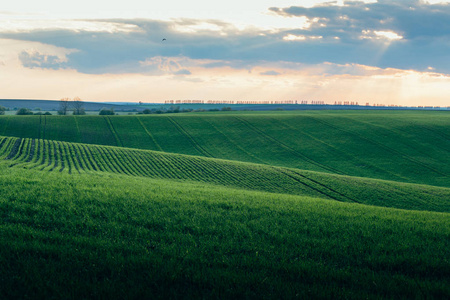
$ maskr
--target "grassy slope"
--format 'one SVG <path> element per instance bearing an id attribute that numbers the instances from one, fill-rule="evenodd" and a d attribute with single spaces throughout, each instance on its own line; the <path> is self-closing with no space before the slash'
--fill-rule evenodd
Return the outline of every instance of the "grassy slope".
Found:
<path id="1" fill-rule="evenodd" d="M 305 112 L 241 112 L 206 114 L 178 114 L 154 116 L 115 116 L 109 117 L 87 116 L 52 116 L 48 117 L 30 116 L 5 116 L 0 118 L 0 135 L 51 139 L 65 141 L 121 146 L 234 160 L 347 175 L 450 187 L 450 136 L 447 132 L 450 125 L 450 118 L 448 112 L 385 112 L 372 111 L 320 112 L 309 111 Z"/>
<path id="2" fill-rule="evenodd" d="M 0 166 L 0 241 L 0 298 L 136 298 L 160 297 L 209 298 L 289 298 L 300 297 L 363 299 L 370 298 L 407 298 L 424 297 L 445 298 L 450 296 L 449 234 L 450 230 L 449 214 L 389 209 L 303 197 L 237 190 L 204 184 L 196 184 L 101 173 L 70 175 L 64 172 L 45 172 L 6 167 L 4 161 Z"/>
<path id="3" fill-rule="evenodd" d="M 299 170 L 301 166 L 311 170 L 448 186 L 449 156 L 448 114 L 434 113 L 346 113 L 294 113 L 222 114 L 115 117 L 0 117 L 0 134 L 57 140 L 0 138 L 0 298 L 173 298 L 312 298 L 450 298 L 449 215 L 449 189 L 445 188 Z M 95 145 L 60 142 L 72 141 L 160 150 L 197 155 L 192 156 Z M 217 157 L 259 163 L 255 164 L 201 157 Z M 355 201 L 367 204 L 408 209 L 404 210 L 349 203 Z"/>
<path id="4" fill-rule="evenodd" d="M 80 173 L 99 171 L 145 177 L 185 180 L 216 184 L 224 186 L 277 193 L 312 196 L 344 202 L 350 202 L 405 209 L 450 212 L 450 189 L 446 188 L 354 177 L 279 167 L 200 157 L 106 146 L 70 143 L 56 141 L 10 138 L 0 137 L 0 159 L 4 160 L 11 166 L 57 172 Z"/>

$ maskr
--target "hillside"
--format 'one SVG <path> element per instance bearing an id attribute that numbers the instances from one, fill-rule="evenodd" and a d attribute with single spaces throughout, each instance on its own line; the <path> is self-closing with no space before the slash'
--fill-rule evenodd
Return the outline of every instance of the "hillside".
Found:
<path id="1" fill-rule="evenodd" d="M 450 127 L 450 115 L 446 112 L 380 112 L 256 112 L 241 112 L 206 114 L 177 114 L 154 116 L 115 116 L 109 117 L 87 116 L 4 116 L 0 118 L 0 135 L 20 137 L 117 146 L 209 157 L 346 175 L 450 187 L 450 136 L 447 132 Z"/>
<path id="2" fill-rule="evenodd" d="M 300 195 L 305 195 L 340 201 L 409 209 L 450 212 L 450 189 L 423 185 L 399 183 L 391 181 L 386 181 L 307 171 L 294 169 L 200 157 L 118 147 L 92 145 L 43 140 L 0 137 L 0 157 L 11 166 L 47 171 L 73 173 L 83 173 L 97 171 L 144 177 L 185 180 L 267 192 Z"/>
<path id="3" fill-rule="evenodd" d="M 176 114 L 153 116 L 0 116 L 0 299 L 99 299 L 180 299 L 216 298 L 231 299 L 410 299 L 415 298 L 446 299 L 450 297 L 450 239 L 450 181 L 450 155 L 449 114 L 442 112 L 233 112 Z"/>
<path id="4" fill-rule="evenodd" d="M 153 299 L 243 298 L 262 299 L 300 298 L 353 299 L 410 299 L 418 297 L 444 299 L 450 295 L 449 213 L 397 210 L 307 197 L 239 190 L 202 184 L 119 175 L 105 172 L 73 174 L 6 167 L 4 161 L 0 165 L 0 251 L 0 299 L 62 298 L 67 299 L 97 298 L 120 299 L 126 298 Z"/>

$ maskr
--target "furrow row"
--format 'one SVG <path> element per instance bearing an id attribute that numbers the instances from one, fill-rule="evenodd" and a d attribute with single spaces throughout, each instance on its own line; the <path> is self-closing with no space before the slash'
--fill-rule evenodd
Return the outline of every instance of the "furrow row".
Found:
<path id="1" fill-rule="evenodd" d="M 259 129 L 249 122 L 249 121 L 239 117 L 234 117 L 247 126 L 251 130 L 252 130 L 275 144 L 279 145 L 283 149 L 292 155 L 301 159 L 310 164 L 314 165 L 322 170 L 333 173 L 340 174 L 344 174 L 341 171 L 330 166 L 322 164 L 310 158 L 310 157 L 299 151 L 282 142 L 276 138 L 270 135 Z"/>
<path id="2" fill-rule="evenodd" d="M 276 193 L 303 195 L 335 200 L 344 202 L 365 203 L 374 203 L 382 206 L 396 199 L 402 199 L 394 203 L 400 208 L 418 207 L 429 197 L 437 199 L 435 211 L 447 211 L 446 204 L 441 204 L 439 199 L 447 197 L 449 191 L 444 189 L 431 191 L 426 188 L 418 192 L 411 201 L 410 187 L 402 184 L 396 184 L 395 189 L 389 188 L 389 184 L 380 182 L 315 172 L 311 172 L 285 168 L 184 155 L 165 153 L 155 151 L 131 149 L 106 146 L 71 143 L 38 139 L 7 137 L 0 137 L 0 159 L 11 167 L 32 168 L 48 172 L 61 172 L 72 174 L 91 172 L 107 172 L 132 176 L 193 181 L 238 188 Z"/>
<path id="3" fill-rule="evenodd" d="M 300 175 L 285 174 L 275 169 L 244 165 L 237 163 L 230 163 L 226 161 L 206 159 L 197 157 L 189 157 L 181 155 L 169 155 L 157 152 L 118 148 L 105 146 L 78 144 L 55 141 L 28 139 L 2 138 L 0 142 L 0 153 L 12 162 L 11 165 L 20 164 L 29 168 L 40 168 L 41 170 L 74 173 L 72 172 L 99 171 L 136 176 L 197 181 L 245 188 L 287 193 L 301 193 L 317 195 L 324 194 L 315 192 L 311 187 L 304 183 L 299 182 Z"/>

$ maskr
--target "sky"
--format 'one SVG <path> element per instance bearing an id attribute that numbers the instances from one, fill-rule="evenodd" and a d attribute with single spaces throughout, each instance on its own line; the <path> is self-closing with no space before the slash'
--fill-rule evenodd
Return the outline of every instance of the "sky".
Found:
<path id="1" fill-rule="evenodd" d="M 175 0 L 155 1 L 129 0 L 125 1 L 81 0 L 71 2 L 48 0 L 16 0 L 0 5 L 0 99 L 53 99 L 81 97 L 84 101 L 147 102 L 162 102 L 166 100 L 239 100 L 243 101 L 318 100 L 333 103 L 337 101 L 353 101 L 362 104 L 450 106 L 450 1 L 381 0 L 359 1 L 272 0 L 244 1 L 231 0 L 218 2 L 202 0 L 180 1 Z"/>

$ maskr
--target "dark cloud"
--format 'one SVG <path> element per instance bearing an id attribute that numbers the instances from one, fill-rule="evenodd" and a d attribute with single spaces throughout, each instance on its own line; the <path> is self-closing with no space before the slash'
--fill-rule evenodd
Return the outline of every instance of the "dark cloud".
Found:
<path id="1" fill-rule="evenodd" d="M 19 59 L 23 66 L 29 68 L 33 68 L 52 69 L 56 70 L 62 68 L 64 64 L 58 56 L 42 54 L 36 51 L 22 51 L 19 55 Z"/>
<path id="2" fill-rule="evenodd" d="M 196 20 L 188 19 L 165 21 L 137 19 L 131 20 L 95 20 L 95 22 L 110 22 L 133 25 L 137 30 L 126 32 L 102 32 L 63 30 L 39 30 L 15 33 L 0 33 L 0 38 L 6 38 L 39 42 L 75 50 L 66 56 L 68 60 L 63 65 L 85 73 L 118 73 L 133 72 L 161 74 L 166 73 L 187 72 L 191 66 L 184 61 L 177 61 L 178 65 L 167 71 L 160 66 L 141 63 L 155 57 L 185 57 L 191 60 L 204 60 L 202 67 L 207 68 L 230 67 L 250 70 L 263 62 L 275 63 L 279 62 L 317 64 L 328 62 L 341 65 L 350 64 L 368 65 L 383 68 L 411 69 L 424 71 L 431 67 L 437 72 L 450 74 L 450 5 L 440 4 L 430 5 L 420 1 L 387 1 L 381 0 L 375 3 L 365 3 L 357 1 L 347 1 L 343 7 L 329 4 L 307 8 L 303 7 L 269 8 L 272 12 L 284 17 L 307 17 L 312 24 L 309 28 L 274 31 L 253 29 L 239 30 L 231 24 L 215 20 Z M 21 60 L 24 65 L 31 67 L 61 67 L 56 57 L 23 54 Z M 404 39 L 390 41 L 377 38 L 376 31 L 393 31 Z M 285 40 L 286 35 L 303 36 L 303 40 Z"/>
<path id="3" fill-rule="evenodd" d="M 270 8 L 271 11 L 286 17 L 306 17 L 313 21 L 310 28 L 302 30 L 295 30 L 291 33 L 306 35 L 311 34 L 324 36 L 324 40 L 333 37 L 337 37 L 341 40 L 336 46 L 321 44 L 334 53 L 328 56 L 330 61 L 339 63 L 352 62 L 386 68 L 391 67 L 406 69 L 426 70 L 428 66 L 434 66 L 439 72 L 450 73 L 450 21 L 450 4 L 437 4 L 431 5 L 424 2 L 411 0 L 395 1 L 380 0 L 375 3 L 366 3 L 358 1 L 347 1 L 344 6 L 324 5 L 308 8 L 302 7 Z M 366 30 L 373 32 L 385 31 L 394 32 L 404 37 L 399 41 L 394 41 L 388 45 L 383 45 L 381 41 L 361 39 L 362 32 Z M 316 55 L 305 51 L 315 57 L 322 57 L 327 60 L 320 46 Z"/>
<path id="4" fill-rule="evenodd" d="M 353 38 L 364 29 L 368 29 L 380 31 L 392 30 L 401 34 L 407 39 L 423 37 L 438 37 L 443 36 L 448 37 L 450 34 L 450 4 L 437 4 L 431 5 L 421 1 L 410 0 L 396 1 L 379 0 L 378 2 L 372 3 L 366 3 L 358 1 L 346 1 L 344 6 L 324 5 L 309 8 L 293 6 L 286 8 L 279 8 L 273 7 L 268 10 L 286 17 L 304 16 L 310 19 L 318 18 L 317 22 L 313 22 L 309 31 L 315 31 L 320 30 L 321 23 L 326 26 L 324 31 L 329 34 L 338 34 L 342 33 L 349 35 Z"/>

